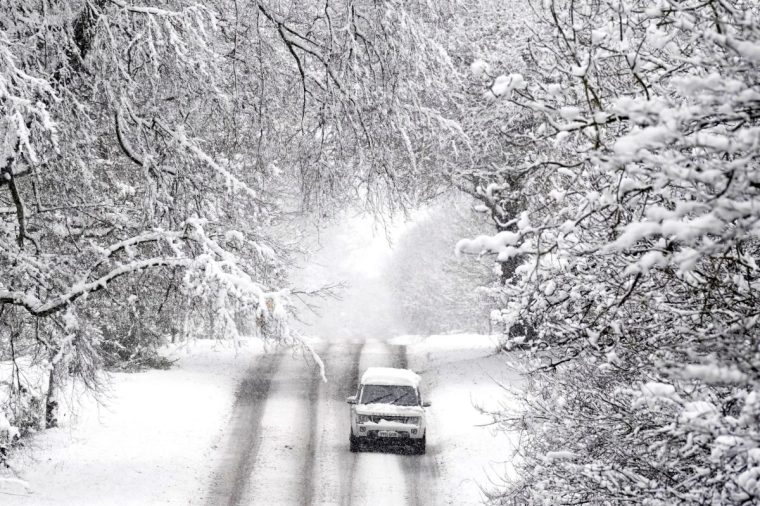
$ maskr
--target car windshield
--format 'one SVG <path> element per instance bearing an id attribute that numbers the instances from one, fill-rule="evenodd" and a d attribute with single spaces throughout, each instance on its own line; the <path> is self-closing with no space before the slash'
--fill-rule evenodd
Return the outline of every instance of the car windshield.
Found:
<path id="1" fill-rule="evenodd" d="M 361 390 L 360 403 L 365 404 L 381 403 L 405 406 L 414 406 L 419 404 L 416 391 L 413 387 L 409 386 L 389 385 L 364 385 Z"/>

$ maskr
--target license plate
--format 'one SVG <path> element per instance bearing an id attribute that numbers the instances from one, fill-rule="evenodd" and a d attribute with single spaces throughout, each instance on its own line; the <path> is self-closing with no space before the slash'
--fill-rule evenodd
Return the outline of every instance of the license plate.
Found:
<path id="1" fill-rule="evenodd" d="M 378 434 L 379 437 L 397 438 L 399 437 L 399 433 L 395 431 L 379 431 Z"/>

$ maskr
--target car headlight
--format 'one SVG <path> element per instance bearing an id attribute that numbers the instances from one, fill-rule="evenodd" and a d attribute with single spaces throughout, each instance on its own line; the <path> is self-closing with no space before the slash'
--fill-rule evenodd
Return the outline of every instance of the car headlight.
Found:
<path id="1" fill-rule="evenodd" d="M 406 421 L 404 422 L 407 424 L 418 426 L 420 425 L 420 417 L 407 417 Z"/>
<path id="2" fill-rule="evenodd" d="M 356 422 L 359 423 L 364 423 L 369 422 L 369 417 L 368 415 L 364 415 L 358 414 L 356 417 Z"/>

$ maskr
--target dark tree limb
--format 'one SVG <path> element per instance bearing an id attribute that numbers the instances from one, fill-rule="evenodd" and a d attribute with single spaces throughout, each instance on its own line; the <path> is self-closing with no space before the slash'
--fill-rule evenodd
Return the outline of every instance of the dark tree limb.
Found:
<path id="1" fill-rule="evenodd" d="M 143 162 L 134 152 L 129 146 L 128 142 L 125 139 L 121 129 L 119 112 L 114 113 L 115 128 L 117 140 L 120 147 L 124 154 L 132 161 L 139 166 L 143 166 Z"/>
<path id="2" fill-rule="evenodd" d="M 27 237 L 26 228 L 26 215 L 24 205 L 15 182 L 15 178 L 12 168 L 12 161 L 9 161 L 7 165 L 0 170 L 0 173 L 5 181 L 9 188 L 14 205 L 15 205 L 17 218 L 19 229 L 17 238 L 17 242 L 20 248 L 23 248 L 24 238 Z"/>
<path id="3" fill-rule="evenodd" d="M 65 76 L 65 70 L 67 66 L 74 73 L 81 73 L 84 69 L 84 60 L 92 49 L 95 33 L 94 29 L 98 19 L 98 14 L 105 6 L 108 0 L 88 0 L 84 5 L 81 11 L 73 23 L 73 38 L 76 46 L 76 50 L 67 50 L 68 65 L 63 64 L 57 68 L 53 75 L 52 80 L 53 83 L 60 83 Z"/>

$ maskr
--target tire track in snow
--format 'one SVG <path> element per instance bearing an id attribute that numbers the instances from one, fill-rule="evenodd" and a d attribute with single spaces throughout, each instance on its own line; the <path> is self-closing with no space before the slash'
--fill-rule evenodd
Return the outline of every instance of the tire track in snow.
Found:
<path id="1" fill-rule="evenodd" d="M 309 417 L 313 420 L 308 448 L 308 455 L 310 466 L 307 470 L 309 477 L 303 493 L 304 504 L 319 504 L 332 503 L 348 504 L 346 497 L 350 497 L 351 478 L 355 464 L 355 455 L 348 453 L 348 436 L 346 431 L 341 431 L 343 421 L 348 421 L 345 398 L 354 393 L 355 386 L 358 381 L 359 362 L 364 342 L 352 342 L 347 349 L 344 342 L 330 342 L 327 348 L 318 352 L 323 362 L 328 383 L 315 380 L 309 393 Z M 335 466 L 336 459 L 340 465 Z"/>
<path id="2" fill-rule="evenodd" d="M 347 376 L 341 379 L 340 385 L 338 389 L 337 400 L 342 403 L 345 402 L 345 398 L 355 393 L 355 389 L 359 382 L 360 366 L 361 355 L 364 348 L 365 342 L 352 344 L 350 355 L 351 355 L 351 364 Z M 341 496 L 340 504 L 344 506 L 351 506 L 352 491 L 358 458 L 357 454 L 348 452 L 344 452 L 341 459 L 342 461 L 341 469 L 347 469 L 347 475 L 341 481 Z M 344 417 L 348 418 L 348 412 Z M 348 433 L 344 437 L 348 439 Z"/>
<path id="3" fill-rule="evenodd" d="M 431 505 L 436 505 L 436 483 L 439 476 L 438 463 L 429 452 L 433 449 L 428 447 L 427 453 L 423 455 L 410 455 L 406 452 L 399 456 L 402 461 L 408 492 L 414 506 Z M 385 343 L 391 350 L 393 361 L 393 367 L 406 369 L 408 366 L 407 345 L 393 345 Z"/>
<path id="4" fill-rule="evenodd" d="M 233 506 L 239 504 L 248 485 L 248 480 L 260 446 L 259 427 L 270 388 L 272 378 L 279 367 L 283 357 L 282 352 L 263 355 L 256 359 L 248 375 L 240 384 L 237 391 L 231 419 L 228 425 L 229 431 L 222 456 L 222 460 L 212 480 L 212 487 L 206 503 L 210 506 L 226 505 Z"/>
<path id="5" fill-rule="evenodd" d="M 309 458 L 311 426 L 309 394 L 313 386 L 320 382 L 319 368 L 308 354 L 304 355 L 297 350 L 291 350 L 283 359 L 282 363 L 272 378 L 272 387 L 258 429 L 258 437 L 261 441 L 259 450 L 252 467 L 249 483 L 241 502 L 247 504 L 267 504 L 275 506 L 306 505 L 312 488 L 310 484 L 313 463 Z M 317 347 L 317 353 L 323 351 Z"/>
<path id="6" fill-rule="evenodd" d="M 310 384 L 308 392 L 308 403 L 307 418 L 310 422 L 309 438 L 307 444 L 305 466 L 303 473 L 305 477 L 302 490 L 303 504 L 308 505 L 313 504 L 314 499 L 317 468 L 316 461 L 316 453 L 320 435 L 320 426 L 322 422 L 319 409 L 318 402 L 324 387 L 324 382 L 319 378 L 314 378 Z M 329 365 L 324 360 L 329 355 L 332 344 L 325 347 L 323 346 L 316 350 L 321 359 L 322 357 L 325 368 Z M 320 367 L 315 363 L 316 368 Z"/>
<path id="7" fill-rule="evenodd" d="M 318 504 L 345 505 L 350 503 L 352 477 L 356 463 L 356 456 L 349 452 L 348 442 L 349 426 L 348 408 L 345 402 L 346 397 L 355 393 L 355 387 L 359 372 L 359 361 L 363 346 L 362 342 L 353 343 L 341 341 L 331 342 L 328 352 L 321 355 L 326 371 L 327 383 L 318 382 L 317 395 L 312 409 L 317 415 L 319 422 L 314 424 L 313 446 L 314 450 L 311 462 L 311 492 L 304 493 L 303 504 Z"/>

